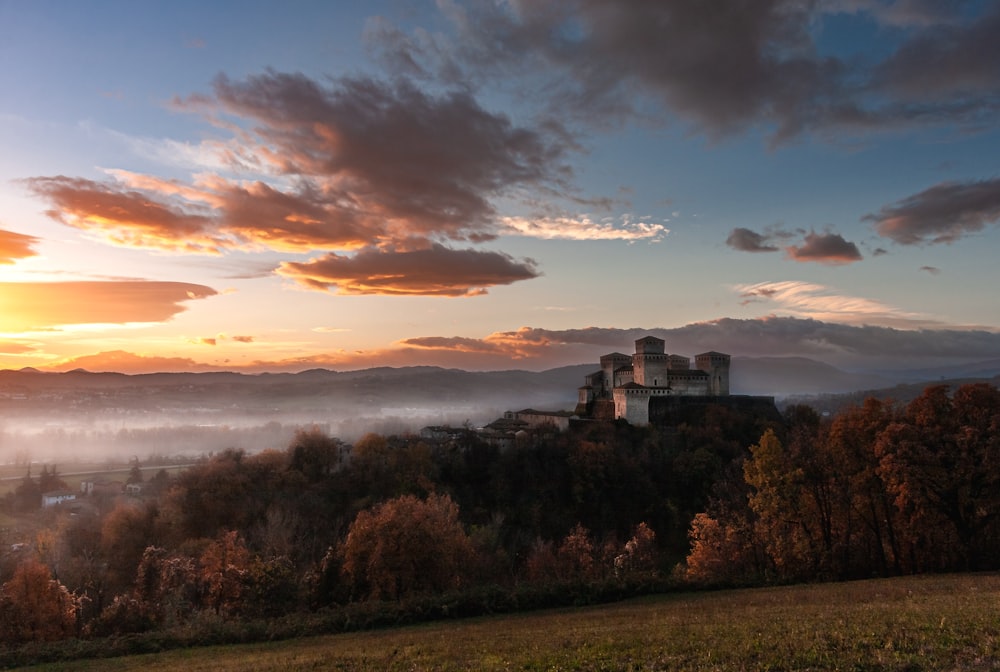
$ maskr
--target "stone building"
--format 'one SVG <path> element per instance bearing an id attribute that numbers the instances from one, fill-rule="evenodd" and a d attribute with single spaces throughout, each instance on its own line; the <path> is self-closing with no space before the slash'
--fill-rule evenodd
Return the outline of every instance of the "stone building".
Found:
<path id="1" fill-rule="evenodd" d="M 576 413 L 583 416 L 605 419 L 623 419 L 634 425 L 649 425 L 651 400 L 673 397 L 729 397 L 730 355 L 712 351 L 696 355 L 693 369 L 689 357 L 666 353 L 664 340 L 651 336 L 646 336 L 635 341 L 635 353 L 631 356 L 620 353 L 611 353 L 600 357 L 601 370 L 586 376 L 585 386 L 580 387 Z"/>

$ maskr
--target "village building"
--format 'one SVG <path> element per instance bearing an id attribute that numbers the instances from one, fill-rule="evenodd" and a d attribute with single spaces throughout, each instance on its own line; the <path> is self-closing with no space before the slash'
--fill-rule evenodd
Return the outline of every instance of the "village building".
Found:
<path id="1" fill-rule="evenodd" d="M 66 490 L 58 490 L 54 491 L 50 491 L 42 494 L 42 504 L 43 508 L 51 507 L 70 501 L 76 500 L 76 493 Z"/>

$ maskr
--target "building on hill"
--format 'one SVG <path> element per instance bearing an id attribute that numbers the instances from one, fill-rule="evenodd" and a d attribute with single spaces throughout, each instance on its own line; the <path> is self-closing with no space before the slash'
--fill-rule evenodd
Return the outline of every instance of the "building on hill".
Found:
<path id="1" fill-rule="evenodd" d="M 730 396 L 729 376 L 730 370 L 730 355 L 712 351 L 696 355 L 693 369 L 689 357 L 666 353 L 664 340 L 649 335 L 635 341 L 635 352 L 632 356 L 615 352 L 600 357 L 601 370 L 586 376 L 584 387 L 580 387 L 576 411 L 577 415 L 599 419 L 622 419 L 636 425 L 645 425 L 651 422 L 651 406 L 663 405 L 653 399 L 694 397 L 705 398 L 722 398 Z"/>

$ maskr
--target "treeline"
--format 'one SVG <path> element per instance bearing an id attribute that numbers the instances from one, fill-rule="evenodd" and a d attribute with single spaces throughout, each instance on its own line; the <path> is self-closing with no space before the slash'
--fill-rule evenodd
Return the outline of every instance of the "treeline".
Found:
<path id="1" fill-rule="evenodd" d="M 692 549 L 686 563 L 689 578 L 713 582 L 748 582 L 859 578 L 929 572 L 1000 569 L 1000 391 L 986 383 L 962 385 L 950 396 L 946 385 L 931 386 L 904 407 L 871 398 L 825 422 L 806 406 L 789 409 L 785 435 L 768 430 L 752 448 L 743 466 L 743 486 L 717 491 L 706 511 L 695 517 L 691 530 Z"/>
<path id="2" fill-rule="evenodd" d="M 996 568 L 1000 561 L 997 514 L 1000 510 L 1000 393 L 989 385 L 968 385 L 949 395 L 946 387 L 933 387 L 905 407 L 873 400 L 828 419 L 801 405 L 788 409 L 782 422 L 712 405 L 674 428 L 628 426 L 624 423 L 588 423 L 564 433 L 541 430 L 502 452 L 471 431 L 455 432 L 448 441 L 370 434 L 350 446 L 318 429 L 299 432 L 286 448 L 252 454 L 231 448 L 156 486 L 156 497 L 125 499 L 71 516 L 58 516 L 23 549 L 0 557 L 0 640 L 9 645 L 40 640 L 164 631 L 193 624 L 247 623 L 351 613 L 360 604 L 412 605 L 421 614 L 470 613 L 587 600 L 695 581 L 727 584 L 862 577 L 915 572 Z"/>

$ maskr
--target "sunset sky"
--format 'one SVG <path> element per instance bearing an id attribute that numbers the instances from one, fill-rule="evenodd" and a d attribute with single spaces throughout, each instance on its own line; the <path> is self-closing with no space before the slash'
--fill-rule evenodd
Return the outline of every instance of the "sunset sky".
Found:
<path id="1" fill-rule="evenodd" d="M 666 339 L 668 352 L 808 356 L 847 368 L 898 368 L 1000 358 L 1000 1 L 921 0 L 543 2 L 539 1 L 195 2 L 0 0 L 0 368 L 139 372 L 229 370 L 252 372 L 428 364 L 471 369 L 535 369 L 589 362 L 650 332 Z"/>

